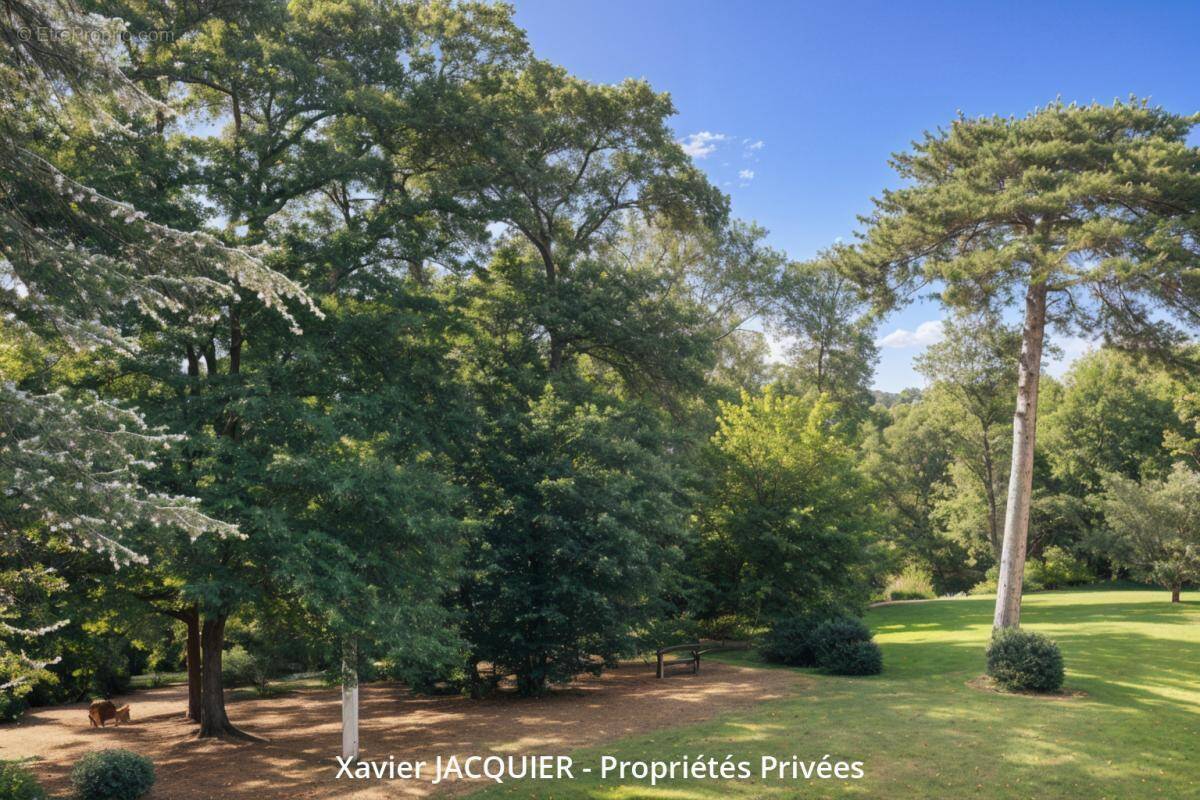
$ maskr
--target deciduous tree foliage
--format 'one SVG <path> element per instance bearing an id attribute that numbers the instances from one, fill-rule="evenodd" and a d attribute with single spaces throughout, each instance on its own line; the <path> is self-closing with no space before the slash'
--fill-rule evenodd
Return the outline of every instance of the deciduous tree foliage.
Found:
<path id="1" fill-rule="evenodd" d="M 1164 476 L 1170 469 L 1171 457 L 1164 445 L 1164 434 L 1179 431 L 1181 424 L 1175 412 L 1173 397 L 1178 393 L 1170 377 L 1161 367 L 1110 349 L 1103 349 L 1076 360 L 1065 377 L 1062 395 L 1046 419 L 1044 442 L 1048 461 L 1067 492 L 1081 497 L 1100 492 L 1103 474 L 1114 473 L 1131 478 Z"/>
<path id="2" fill-rule="evenodd" d="M 959 468 L 950 479 L 959 484 L 965 479 L 974 485 L 965 491 L 955 490 L 953 495 L 971 494 L 984 499 L 986 541 L 997 561 L 1001 556 L 1005 481 L 1007 457 L 1002 444 L 1010 434 L 1008 426 L 1012 411 L 1012 390 L 1015 384 L 1018 334 L 991 314 L 979 317 L 953 319 L 944 325 L 944 338 L 927 349 L 916 361 L 916 368 L 934 383 L 934 393 L 945 393 L 947 427 Z"/>
<path id="3" fill-rule="evenodd" d="M 139 25 L 190 32 L 166 46 L 153 44 L 133 53 L 133 75 L 151 85 L 168 86 L 187 112 L 217 118 L 221 131 L 216 136 L 169 129 L 191 162 L 188 190 L 208 199 L 208 223 L 221 226 L 226 240 L 248 246 L 270 245 L 274 266 L 309 284 L 320 303 L 338 317 L 328 326 L 311 312 L 314 333 L 297 342 L 246 292 L 212 309 L 209 325 L 193 331 L 156 330 L 153 353 L 124 368 L 145 374 L 150 383 L 130 386 L 165 424 L 187 434 L 184 466 L 163 476 L 165 482 L 190 489 L 255 533 L 248 540 L 203 548 L 174 563 L 183 601 L 199 609 L 203 668 L 201 736 L 242 736 L 225 715 L 220 679 L 225 627 L 232 613 L 265 591 L 290 592 L 336 629 L 361 632 L 377 621 L 389 629 L 377 637 L 380 647 L 401 641 L 404 619 L 426 617 L 439 592 L 430 586 L 450 572 L 437 566 L 451 549 L 457 527 L 444 524 L 451 496 L 423 449 L 430 421 L 422 415 L 439 401 L 432 351 L 415 331 L 444 332 L 437 303 L 412 302 L 406 281 L 426 281 L 432 258 L 458 259 L 483 232 L 478 220 L 465 214 L 451 227 L 444 216 L 459 206 L 443 184 L 460 164 L 461 128 L 452 124 L 467 83 L 521 57 L 524 41 L 503 10 L 481 4 L 261 3 L 217 8 L 196 17 L 187 6 L 140 6 Z M 382 603 L 369 620 L 362 606 L 340 603 L 357 591 Z M 313 472 L 319 464 L 341 480 L 322 480 Z M 319 569 L 307 561 L 316 549 L 326 556 Z M 427 606 L 401 606 L 417 598 Z"/>
<path id="4" fill-rule="evenodd" d="M 1200 474 L 1179 463 L 1165 478 L 1138 481 L 1116 474 L 1104 475 L 1102 504 L 1107 527 L 1115 538 L 1113 552 L 1131 568 L 1139 578 L 1170 589 L 1172 602 L 1179 602 L 1182 585 L 1200 580 Z"/>
<path id="5" fill-rule="evenodd" d="M 857 286 L 826 259 L 810 262 L 791 262 L 782 270 L 772 310 L 777 332 L 790 342 L 785 377 L 801 394 L 811 389 L 829 395 L 845 413 L 856 419 L 871 405 L 870 385 L 878 358 L 878 349 L 874 343 L 875 323 L 869 313 L 869 307 Z"/>
<path id="6" fill-rule="evenodd" d="M 846 432 L 835 423 L 836 406 L 823 395 L 789 396 L 769 387 L 760 395 L 743 394 L 739 404 L 721 402 L 717 430 L 712 439 L 713 487 L 701 510 L 703 569 L 726 613 L 739 613 L 757 621 L 814 607 L 851 606 L 862 601 L 871 563 L 869 546 L 877 521 L 868 492 L 855 464 L 855 452 Z"/>

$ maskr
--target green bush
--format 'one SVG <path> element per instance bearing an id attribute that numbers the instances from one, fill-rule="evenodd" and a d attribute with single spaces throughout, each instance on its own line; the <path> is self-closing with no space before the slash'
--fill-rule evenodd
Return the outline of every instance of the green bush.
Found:
<path id="1" fill-rule="evenodd" d="M 236 646 L 222 654 L 222 682 L 228 686 L 244 686 L 254 683 L 254 671 L 253 658 L 246 649 L 240 646 Z"/>
<path id="2" fill-rule="evenodd" d="M 1053 546 L 1045 550 L 1040 560 L 1031 560 L 1026 569 L 1026 580 L 1039 584 L 1047 589 L 1055 589 L 1070 586 L 1081 585 L 1094 582 L 1096 578 L 1085 562 L 1077 558 L 1064 548 Z"/>
<path id="3" fill-rule="evenodd" d="M 973 595 L 994 594 L 998 587 L 999 565 L 994 565 L 985 573 L 985 579 L 971 588 L 969 594 Z M 1046 588 L 1040 580 L 1040 573 L 1032 566 L 1037 562 L 1031 561 L 1026 566 L 1026 571 L 1023 578 L 1023 592 L 1031 592 L 1040 591 Z"/>
<path id="4" fill-rule="evenodd" d="M 931 599 L 936 597 L 931 575 L 928 571 L 916 565 L 907 565 L 901 573 L 891 579 L 883 593 L 884 600 L 893 600 Z"/>
<path id="5" fill-rule="evenodd" d="M 852 676 L 874 675 L 882 672 L 882 651 L 874 641 L 858 641 L 856 642 L 844 642 L 824 654 L 820 666 L 833 674 Z"/>
<path id="6" fill-rule="evenodd" d="M 48 796 L 33 775 L 19 762 L 13 761 L 0 761 L 0 800 L 43 800 Z"/>
<path id="7" fill-rule="evenodd" d="M 222 654 L 222 679 L 228 686 L 252 686 L 260 695 L 266 695 L 269 691 L 269 681 L 276 676 L 275 661 L 267 654 L 249 651 L 239 644 Z"/>
<path id="8" fill-rule="evenodd" d="M 813 645 L 818 663 L 822 660 L 822 657 L 843 644 L 850 642 L 867 641 L 871 640 L 871 633 L 864 623 L 859 619 L 847 616 L 839 616 L 827 620 L 817 627 L 813 636 Z"/>
<path id="9" fill-rule="evenodd" d="M 812 637 L 812 646 L 816 656 L 817 665 L 833 674 L 854 675 L 878 674 L 882 669 L 882 655 L 878 647 L 872 640 L 870 631 L 862 621 L 855 618 L 843 616 L 826 621 L 815 630 Z"/>
<path id="10" fill-rule="evenodd" d="M 19 697 L 10 692 L 4 691 L 0 691 L 0 723 L 17 721 L 23 714 L 27 706 L 27 702 L 23 697 Z M 4 795 L 0 795 L 1 800 Z"/>
<path id="11" fill-rule="evenodd" d="M 813 615 L 802 615 L 778 619 L 759 643 L 758 650 L 761 656 L 769 662 L 801 667 L 809 667 L 816 666 L 817 660 L 813 645 L 813 634 L 826 618 Z"/>
<path id="12" fill-rule="evenodd" d="M 1064 676 L 1064 669 L 1062 655 L 1057 645 L 1045 636 L 1019 629 L 1012 628 L 996 630 L 987 650 L 987 673 L 1000 687 L 1011 690 L 1044 692 L 1055 691 L 1061 688 Z"/>
<path id="13" fill-rule="evenodd" d="M 88 753 L 79 760 L 71 771 L 70 778 L 77 800 L 136 800 L 146 794 L 154 784 L 155 776 L 153 764 L 149 759 L 131 751 L 122 749 L 110 749 Z"/>

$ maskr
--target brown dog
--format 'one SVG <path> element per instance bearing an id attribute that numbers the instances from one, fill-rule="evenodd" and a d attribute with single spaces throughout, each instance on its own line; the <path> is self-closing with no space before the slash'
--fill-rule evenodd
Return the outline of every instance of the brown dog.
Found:
<path id="1" fill-rule="evenodd" d="M 103 727 L 108 720 L 115 720 L 117 717 L 117 709 L 111 701 L 107 700 L 96 700 L 91 703 L 88 714 L 92 727 Z"/>

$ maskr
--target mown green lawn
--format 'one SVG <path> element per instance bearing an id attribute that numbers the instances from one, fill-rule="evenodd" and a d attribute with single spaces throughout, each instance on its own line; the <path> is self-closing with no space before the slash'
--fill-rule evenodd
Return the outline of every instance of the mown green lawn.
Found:
<path id="1" fill-rule="evenodd" d="M 1048 634 L 1061 644 L 1067 667 L 1067 688 L 1087 692 L 1085 697 L 1052 700 L 990 693 L 968 687 L 965 682 L 983 673 L 983 649 L 989 636 L 993 601 L 985 596 L 879 607 L 867 617 L 885 654 L 885 673 L 874 678 L 837 678 L 817 674 L 792 697 L 699 725 L 665 730 L 574 754 L 578 763 L 598 764 L 601 753 L 625 759 L 665 759 L 703 755 L 753 760 L 765 754 L 865 761 L 866 778 L 856 781 L 680 781 L 657 785 L 600 781 L 597 772 L 573 781 L 496 785 L 478 797 L 565 798 L 670 798 L 674 800 L 775 797 L 958 798 L 1062 798 L 1071 800 L 1200 797 L 1200 603 L 1194 594 L 1173 607 L 1166 591 L 1083 590 L 1029 595 L 1024 602 L 1023 627 Z"/>

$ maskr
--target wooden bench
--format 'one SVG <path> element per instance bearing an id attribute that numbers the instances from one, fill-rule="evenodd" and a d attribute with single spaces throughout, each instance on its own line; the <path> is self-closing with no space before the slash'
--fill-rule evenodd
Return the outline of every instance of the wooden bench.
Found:
<path id="1" fill-rule="evenodd" d="M 665 675 L 665 667 L 680 664 L 691 664 L 693 675 L 699 672 L 701 656 L 707 653 L 725 650 L 735 650 L 746 649 L 750 646 L 748 642 L 713 641 L 703 641 L 660 648 L 656 651 L 657 661 L 656 677 L 662 679 Z M 685 651 L 688 655 L 667 659 L 668 654 Z"/>

